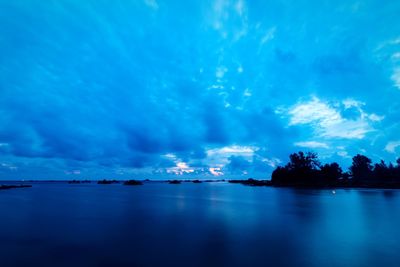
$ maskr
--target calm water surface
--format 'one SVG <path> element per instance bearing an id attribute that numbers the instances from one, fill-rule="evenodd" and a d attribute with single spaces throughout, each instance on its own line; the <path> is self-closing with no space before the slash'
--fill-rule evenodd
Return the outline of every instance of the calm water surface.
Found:
<path id="1" fill-rule="evenodd" d="M 147 183 L 143 186 L 101 185 L 93 184 L 71 185 L 63 183 L 35 183 L 34 187 L 0 191 L 0 266 L 58 266 L 84 267 L 101 266 L 311 266 L 400 266 L 400 190 L 336 190 L 336 195 L 329 190 L 301 190 L 260 187 L 249 187 L 224 183 L 182 184 Z"/>

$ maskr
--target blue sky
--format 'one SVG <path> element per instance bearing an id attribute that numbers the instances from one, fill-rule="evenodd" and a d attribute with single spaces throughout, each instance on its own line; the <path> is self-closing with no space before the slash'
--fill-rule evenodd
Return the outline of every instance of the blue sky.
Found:
<path id="1" fill-rule="evenodd" d="M 286 161 L 289 153 L 301 150 L 317 152 L 323 162 L 338 161 L 346 170 L 354 154 L 363 153 L 375 160 L 394 161 L 400 153 L 400 1 L 297 1 L 195 0 L 191 1 L 143 0 L 106 1 L 92 0 L 0 0 L 0 179 L 167 178 L 224 178 L 245 177 L 268 178 L 274 167 Z"/>

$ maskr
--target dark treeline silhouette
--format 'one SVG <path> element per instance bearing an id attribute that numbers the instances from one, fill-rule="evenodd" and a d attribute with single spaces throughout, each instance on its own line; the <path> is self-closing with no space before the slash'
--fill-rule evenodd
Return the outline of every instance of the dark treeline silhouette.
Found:
<path id="1" fill-rule="evenodd" d="M 337 163 L 321 164 L 316 153 L 310 152 L 305 153 L 301 151 L 290 155 L 290 161 L 283 167 L 278 167 L 273 171 L 271 179 L 271 184 L 275 186 L 324 187 L 362 187 L 385 188 L 400 188 L 400 159 L 398 159 L 395 166 L 391 163 L 387 164 L 383 161 L 373 165 L 371 159 L 363 155 L 359 154 L 353 157 L 351 165 L 348 172 L 343 172 L 342 168 Z"/>

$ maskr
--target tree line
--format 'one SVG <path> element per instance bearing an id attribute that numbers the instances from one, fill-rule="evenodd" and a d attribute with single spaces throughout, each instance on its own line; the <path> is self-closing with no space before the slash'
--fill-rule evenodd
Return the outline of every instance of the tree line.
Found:
<path id="1" fill-rule="evenodd" d="M 339 164 L 335 162 L 326 164 L 321 164 L 316 153 L 310 152 L 305 153 L 301 151 L 300 152 L 291 154 L 289 158 L 289 162 L 284 166 L 279 166 L 273 171 L 271 179 L 271 184 L 275 186 L 297 186 L 320 187 L 365 187 L 388 188 L 400 188 L 400 158 L 396 161 L 396 165 L 389 163 L 387 164 L 382 160 L 378 163 L 373 164 L 371 159 L 363 155 L 358 154 L 352 158 L 352 164 L 348 171 L 343 171 Z"/>

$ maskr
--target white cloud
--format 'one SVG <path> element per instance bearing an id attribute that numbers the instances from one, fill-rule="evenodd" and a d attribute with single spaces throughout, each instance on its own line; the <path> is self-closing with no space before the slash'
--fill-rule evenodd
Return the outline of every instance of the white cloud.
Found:
<path id="1" fill-rule="evenodd" d="M 319 123 L 322 127 L 326 127 L 340 123 L 342 120 L 341 116 L 339 112 L 333 108 L 331 108 L 328 104 L 321 101 L 318 98 L 314 97 L 311 101 L 297 104 L 289 110 L 289 115 L 291 116 L 290 121 L 290 125 L 306 124 L 313 123 Z"/>
<path id="2" fill-rule="evenodd" d="M 222 167 L 227 164 L 229 163 L 229 157 L 234 156 L 240 156 L 245 158 L 249 161 L 253 156 L 255 152 L 255 151 L 259 149 L 260 148 L 252 146 L 248 146 L 230 145 L 232 146 L 228 146 L 222 147 L 209 149 L 206 151 L 207 157 L 206 159 L 207 165 L 211 166 L 215 166 Z"/>
<path id="3" fill-rule="evenodd" d="M 395 153 L 397 147 L 400 147 L 400 141 L 392 141 L 390 142 L 386 145 L 385 150 L 390 153 Z"/>
<path id="4" fill-rule="evenodd" d="M 391 78 L 394 83 L 394 86 L 398 88 L 400 91 L 400 67 L 398 67 L 394 69 Z"/>
<path id="5" fill-rule="evenodd" d="M 338 155 L 344 158 L 351 158 L 348 153 L 347 151 L 340 151 L 336 153 L 338 154 Z"/>
<path id="6" fill-rule="evenodd" d="M 330 125 L 321 131 L 321 136 L 331 138 L 357 139 L 362 139 L 369 132 L 373 130 L 371 126 L 365 121 L 360 119 L 355 121 L 351 120 L 341 119 L 343 120 L 338 123 Z"/>
<path id="7" fill-rule="evenodd" d="M 195 172 L 194 171 L 194 169 L 189 167 L 187 163 L 183 162 L 177 162 L 175 167 L 173 167 L 167 168 L 167 173 L 172 173 L 176 175 L 181 175 L 191 173 Z"/>
<path id="8" fill-rule="evenodd" d="M 224 86 L 222 85 L 216 84 L 214 84 L 212 85 L 207 88 L 208 90 L 217 89 L 224 89 Z"/>
<path id="9" fill-rule="evenodd" d="M 359 113 L 360 112 L 362 120 L 363 119 L 368 119 L 371 121 L 377 122 L 382 120 L 386 117 L 382 116 L 380 116 L 376 114 L 373 113 L 369 114 L 365 112 L 362 108 L 362 107 L 366 105 L 364 102 L 359 101 L 352 99 L 347 99 L 341 102 L 344 105 L 345 109 L 354 108 L 358 109 Z"/>
<path id="10" fill-rule="evenodd" d="M 342 103 L 345 107 L 347 109 L 353 107 L 355 107 L 360 108 L 360 107 L 365 105 L 365 103 L 363 102 L 352 99 L 348 98 L 350 99 L 346 99 L 342 101 Z"/>
<path id="11" fill-rule="evenodd" d="M 400 37 L 398 37 L 382 42 L 377 48 L 377 53 L 379 60 L 386 60 L 389 53 L 390 55 L 391 53 L 390 59 L 392 68 L 392 73 L 389 78 L 393 81 L 393 86 L 400 90 L 400 66 L 398 65 L 400 61 L 400 53 L 398 49 L 399 49 L 400 41 Z"/>
<path id="12" fill-rule="evenodd" d="M 372 121 L 376 121 L 377 122 L 382 120 L 386 117 L 382 116 L 380 116 L 376 114 L 372 113 L 373 114 L 369 114 L 368 118 Z"/>
<path id="13" fill-rule="evenodd" d="M 221 176 L 225 174 L 221 171 L 221 168 L 215 168 L 211 167 L 210 169 L 209 167 L 209 172 L 214 176 Z"/>
<path id="14" fill-rule="evenodd" d="M 269 158 L 263 158 L 261 161 L 265 163 L 269 166 L 273 168 L 275 168 L 277 165 L 281 163 L 281 160 L 277 158 L 267 159 Z"/>
<path id="15" fill-rule="evenodd" d="M 360 117 L 354 120 L 343 118 L 337 106 L 339 106 L 337 103 L 331 104 L 322 101 L 316 97 L 313 97 L 311 101 L 305 102 L 301 102 L 286 110 L 290 117 L 289 125 L 295 125 L 308 124 L 312 125 L 315 131 L 319 137 L 332 138 L 357 139 L 362 139 L 369 132 L 373 130 L 370 123 L 382 120 L 384 118 L 375 114 L 369 114 L 363 111 L 362 107 L 365 103 L 351 99 L 347 99 L 341 102 L 347 108 L 355 107 L 359 109 L 360 113 Z M 275 111 L 282 114 L 282 109 Z"/>
<path id="16" fill-rule="evenodd" d="M 169 159 L 175 160 L 177 158 L 175 154 L 171 153 L 167 153 L 169 154 L 166 154 L 163 156 Z"/>
<path id="17" fill-rule="evenodd" d="M 247 88 L 246 88 L 243 95 L 246 97 L 251 97 L 252 95 L 251 91 Z"/>
<path id="18" fill-rule="evenodd" d="M 305 141 L 303 142 L 297 142 L 293 145 L 300 147 L 311 148 L 329 148 L 329 147 L 326 143 L 314 141 Z"/>
<path id="19" fill-rule="evenodd" d="M 252 156 L 253 155 L 256 148 L 257 147 L 249 146 L 245 146 L 231 145 L 233 146 L 228 146 L 224 147 L 211 149 L 207 150 L 207 155 L 210 156 L 217 155 L 232 156 L 230 155 L 244 154 L 250 156 Z"/>
<path id="20" fill-rule="evenodd" d="M 193 168 L 189 167 L 188 163 L 184 162 L 178 158 L 175 154 L 171 153 L 167 153 L 169 154 L 162 155 L 166 158 L 172 161 L 176 164 L 176 166 L 167 168 L 166 171 L 168 173 L 177 175 L 181 175 L 191 173 L 192 173 L 196 170 Z"/>

